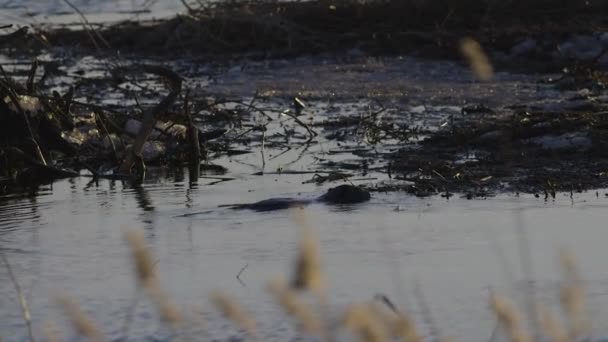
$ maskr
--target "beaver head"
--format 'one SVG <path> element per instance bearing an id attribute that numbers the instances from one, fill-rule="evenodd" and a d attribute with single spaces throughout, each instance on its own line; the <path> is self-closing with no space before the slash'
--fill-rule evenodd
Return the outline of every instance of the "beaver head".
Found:
<path id="1" fill-rule="evenodd" d="M 371 197 L 368 191 L 356 186 L 345 184 L 347 185 L 342 185 L 329 189 L 324 195 L 319 198 L 319 200 L 327 203 L 338 204 L 343 204 L 358 203 L 368 201 Z"/>

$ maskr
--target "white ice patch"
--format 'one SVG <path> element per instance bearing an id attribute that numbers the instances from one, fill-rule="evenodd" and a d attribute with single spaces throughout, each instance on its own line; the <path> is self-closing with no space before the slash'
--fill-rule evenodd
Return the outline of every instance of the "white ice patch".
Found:
<path id="1" fill-rule="evenodd" d="M 21 108 L 24 112 L 29 113 L 33 118 L 37 112 L 41 110 L 41 105 L 39 99 L 35 97 L 24 95 L 16 97 Z M 17 108 L 8 95 L 4 100 L 8 105 L 11 111 L 18 112 Z"/>

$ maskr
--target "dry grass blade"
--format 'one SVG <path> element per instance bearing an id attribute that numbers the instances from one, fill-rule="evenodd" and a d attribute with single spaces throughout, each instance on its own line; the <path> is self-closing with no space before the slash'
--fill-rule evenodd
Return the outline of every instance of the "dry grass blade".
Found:
<path id="1" fill-rule="evenodd" d="M 560 249 L 560 256 L 561 266 L 564 274 L 564 278 L 560 293 L 560 297 L 562 307 L 568 319 L 569 333 L 571 339 L 575 340 L 586 335 L 590 330 L 590 321 L 585 311 L 583 284 L 582 280 L 575 265 L 574 257 L 567 249 Z"/>
<path id="2" fill-rule="evenodd" d="M 557 342 L 567 342 L 571 341 L 562 323 L 548 310 L 544 307 L 540 306 L 536 309 L 540 316 L 539 321 L 542 332 L 550 341 Z"/>
<path id="3" fill-rule="evenodd" d="M 531 342 L 532 340 L 528 334 L 523 329 L 519 312 L 511 302 L 505 298 L 495 295 L 491 295 L 491 309 L 495 314 L 500 325 L 508 335 L 510 341 L 515 342 Z"/>
<path id="4" fill-rule="evenodd" d="M 58 329 L 53 322 L 48 322 L 44 325 L 43 329 L 42 334 L 46 342 L 59 342 L 64 340 L 66 339 L 61 338 L 61 335 Z"/>
<path id="5" fill-rule="evenodd" d="M 401 338 L 405 341 L 412 342 L 422 342 L 422 339 L 419 334 L 413 320 L 404 314 L 400 314 L 396 320 L 392 321 L 391 330 L 394 336 Z"/>
<path id="6" fill-rule="evenodd" d="M 161 316 L 162 321 L 169 325 L 174 326 L 181 322 L 181 317 L 180 310 L 171 302 L 166 294 L 158 287 L 148 288 L 148 293 L 153 300 L 156 305 L 159 312 Z"/>
<path id="7" fill-rule="evenodd" d="M 325 276 L 322 270 L 318 243 L 307 222 L 302 209 L 297 211 L 296 221 L 301 228 L 301 236 L 299 242 L 299 250 L 292 281 L 291 286 L 296 289 L 310 290 L 322 295 L 326 288 Z"/>
<path id="8" fill-rule="evenodd" d="M 313 310 L 307 305 L 301 301 L 299 299 L 295 293 L 281 280 L 276 280 L 271 282 L 269 287 L 270 291 L 275 297 L 277 301 L 280 305 L 287 313 L 295 318 L 304 332 L 317 335 L 323 333 L 323 325 Z"/>
<path id="9" fill-rule="evenodd" d="M 167 295 L 163 292 L 158 283 L 153 260 L 152 255 L 148 247 L 146 246 L 144 237 L 142 232 L 131 231 L 126 234 L 126 239 L 130 247 L 138 280 L 140 284 L 146 291 L 157 307 L 163 321 L 170 325 L 175 325 L 181 321 L 181 315 L 178 308 L 170 301 Z"/>
<path id="10" fill-rule="evenodd" d="M 244 330 L 252 337 L 256 337 L 256 327 L 255 320 L 248 314 L 244 311 L 238 303 L 228 296 L 219 291 L 213 291 L 211 294 L 211 298 L 213 303 L 221 312 L 224 316 L 232 321 L 240 328 Z"/>
<path id="11" fill-rule="evenodd" d="M 78 305 L 70 299 L 66 297 L 58 297 L 57 301 L 64 311 L 70 320 L 73 326 L 80 335 L 97 342 L 103 341 L 102 335 L 100 331 L 92 320 L 88 316 L 84 311 L 82 311 Z"/>
<path id="12" fill-rule="evenodd" d="M 150 252 L 145 244 L 144 233 L 132 231 L 126 234 L 126 240 L 130 247 L 137 277 L 142 287 L 147 288 L 152 288 L 156 287 L 156 276 L 154 268 L 154 263 Z"/>
<path id="13" fill-rule="evenodd" d="M 473 72 L 477 78 L 482 81 L 488 81 L 492 79 L 493 75 L 493 68 L 487 56 L 479 43 L 471 38 L 464 38 L 460 43 L 460 50 L 463 55 L 467 60 Z"/>
<path id="14" fill-rule="evenodd" d="M 25 322 L 27 328 L 29 340 L 33 342 L 34 338 L 31 323 L 31 316 L 27 302 L 22 290 L 12 270 L 12 268 L 5 254 L 0 252 L 0 255 L 7 270 L 11 281 L 17 293 L 23 318 Z"/>
<path id="15" fill-rule="evenodd" d="M 391 303 L 390 306 L 383 302 L 374 301 L 370 306 L 370 310 L 378 317 L 379 317 L 388 329 L 394 338 L 398 338 L 404 341 L 413 342 L 422 342 L 422 339 L 419 334 L 414 321 L 407 314 L 397 310 Z"/>
<path id="16" fill-rule="evenodd" d="M 379 342 L 388 340 L 388 335 L 383 322 L 376 313 L 375 314 L 369 305 L 361 304 L 353 304 L 346 312 L 343 319 L 343 326 L 357 336 L 361 340 L 365 342 Z"/>

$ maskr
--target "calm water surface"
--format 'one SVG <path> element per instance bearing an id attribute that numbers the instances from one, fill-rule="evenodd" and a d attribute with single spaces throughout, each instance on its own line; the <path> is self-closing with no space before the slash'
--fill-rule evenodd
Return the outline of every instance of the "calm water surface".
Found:
<path id="1" fill-rule="evenodd" d="M 133 229 L 144 230 L 147 244 L 153 249 L 162 285 L 185 313 L 203 311 L 204 325 L 193 325 L 215 338 L 224 339 L 240 336 L 208 305 L 209 290 L 218 289 L 228 292 L 256 315 L 262 336 L 270 340 L 293 340 L 295 334 L 265 290 L 268 281 L 278 276 L 289 276 L 296 249 L 298 233 L 294 212 L 288 210 L 265 213 L 256 213 L 217 208 L 218 204 L 248 201 L 275 196 L 312 196 L 323 192 L 326 186 L 300 185 L 308 176 L 266 176 L 211 185 L 189 183 L 187 178 L 165 175 L 162 181 L 149 182 L 138 188 L 106 180 L 92 185 L 87 178 L 68 179 L 42 188 L 34 195 L 12 195 L 0 199 L 0 246 L 12 265 L 30 306 L 37 336 L 50 324 L 56 326 L 69 338 L 70 331 L 52 298 L 65 294 L 78 301 L 98 323 L 109 339 L 120 339 L 125 314 L 136 293 L 131 262 L 123 238 L 125 231 Z M 606 225 L 608 201 L 601 192 L 599 198 L 593 193 L 576 194 L 573 200 L 565 195 L 549 202 L 531 197 L 502 196 L 488 200 L 476 200 L 432 198 L 421 199 L 399 194 L 374 194 L 371 203 L 343 208 L 314 204 L 305 209 L 306 218 L 318 236 L 325 269 L 328 274 L 332 309 L 338 310 L 348 303 L 370 300 L 376 293 L 385 293 L 415 314 L 421 315 L 414 293 L 414 283 L 419 282 L 441 332 L 464 341 L 483 341 L 489 337 L 494 325 L 486 304 L 490 288 L 523 301 L 524 286 L 517 232 L 518 222 L 522 222 L 530 247 L 536 289 L 541 300 L 550 305 L 557 305 L 559 273 L 556 255 L 559 247 L 568 246 L 574 251 L 586 281 L 589 308 L 596 317 L 595 333 L 604 334 L 607 328 L 601 318 L 607 313 Z M 4 268 L 0 272 L 0 335 L 4 341 L 18 341 L 26 338 L 15 291 Z M 168 339 L 173 335 L 159 324 L 156 312 L 148 302 L 142 301 L 137 307 L 130 335 L 132 339 Z M 241 283 L 235 277 L 246 264 Z"/>
<path id="2" fill-rule="evenodd" d="M 79 9 L 87 18 L 90 23 L 105 23 L 123 20 L 140 20 L 169 17 L 179 12 L 185 12 L 185 8 L 180 0 L 110 0 L 106 1 L 84 0 L 72 0 L 68 1 Z M 80 23 L 80 18 L 64 0 L 0 0 L 0 22 L 25 25 L 66 24 Z"/>
<path id="3" fill-rule="evenodd" d="M 299 230 L 292 210 L 258 213 L 217 208 L 219 204 L 247 202 L 278 196 L 316 197 L 329 187 L 301 183 L 312 175 L 250 176 L 260 169 L 259 153 L 240 158 L 219 160 L 236 180 L 215 184 L 203 178 L 192 184 L 187 176 L 166 173 L 152 176 L 140 188 L 105 180 L 93 183 L 86 177 L 64 180 L 41 188 L 35 193 L 0 197 L 0 248 L 10 262 L 30 306 L 36 336 L 42 336 L 47 326 L 55 326 L 66 339 L 74 336 L 53 299 L 60 294 L 73 298 L 94 318 L 109 341 L 123 338 L 122 327 L 136 292 L 131 262 L 123 237 L 126 230 L 141 229 L 157 260 L 156 266 L 164 289 L 190 320 L 181 336 L 203 336 L 207 339 L 232 340 L 241 336 L 209 305 L 209 291 L 218 288 L 230 294 L 256 315 L 262 339 L 273 341 L 297 340 L 296 334 L 266 291 L 268 281 L 278 276 L 289 276 L 296 251 Z M 588 308 L 594 317 L 594 335 L 608 336 L 608 270 L 605 266 L 608 210 L 608 199 L 602 191 L 556 197 L 551 202 L 529 196 L 502 195 L 488 200 L 445 199 L 440 197 L 422 199 L 402 194 L 374 194 L 371 203 L 350 207 L 336 207 L 314 204 L 305 209 L 305 216 L 319 237 L 324 269 L 328 274 L 331 309 L 337 311 L 349 303 L 369 300 L 377 293 L 384 293 L 419 318 L 426 334 L 430 330 L 421 320 L 421 309 L 414 293 L 415 283 L 420 284 L 440 332 L 459 341 L 487 341 L 495 325 L 486 303 L 491 289 L 523 302 L 526 285 L 533 284 L 539 299 L 551 307 L 557 307 L 560 272 L 557 263 L 558 247 L 567 246 L 573 250 L 586 282 Z M 466 67 L 450 62 L 423 62 L 409 58 L 366 59 L 354 62 L 304 58 L 299 60 L 253 62 L 224 70 L 199 71 L 215 75 L 202 85 L 206 94 L 242 98 L 256 93 L 288 99 L 296 93 L 310 100 L 309 111 L 322 118 L 369 110 L 369 102 L 358 99 L 376 95 L 387 103 L 403 104 L 392 115 L 411 121 L 422 120 L 427 126 L 439 126 L 467 102 L 501 107 L 522 102 L 544 108 L 563 107 L 564 99 L 573 96 L 538 84 L 536 77 L 499 73 L 495 82 L 481 85 L 473 83 Z M 91 21 L 104 22 L 129 18 L 161 17 L 183 10 L 181 1 L 73 1 Z M 0 1 L 0 23 L 28 24 L 79 22 L 64 1 L 4 1 Z M 27 338 L 16 294 L 5 268 L 0 267 L 0 340 L 21 342 Z M 177 334 L 161 326 L 154 306 L 142 299 L 136 308 L 129 336 L 133 340 L 169 340 Z M 292 169 L 306 169 L 335 148 L 335 142 L 326 141 L 312 147 Z M 522 229 L 530 247 L 533 282 L 525 281 L 520 254 Z M 295 154 L 280 155 L 268 160 L 267 171 L 290 163 Z M 75 67 L 94 68 L 94 59 L 84 57 Z M 194 64 L 178 63 L 174 65 L 184 76 Z M 149 8 L 148 12 L 134 14 L 134 10 Z M 324 99 L 338 99 L 335 106 Z M 240 281 L 235 277 L 244 266 Z"/>

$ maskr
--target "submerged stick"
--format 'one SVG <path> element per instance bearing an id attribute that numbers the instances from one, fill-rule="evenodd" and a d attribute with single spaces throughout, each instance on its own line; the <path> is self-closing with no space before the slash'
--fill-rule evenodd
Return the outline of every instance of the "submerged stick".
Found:
<path id="1" fill-rule="evenodd" d="M 35 89 L 35 84 L 34 84 L 36 72 L 39 64 L 38 59 L 34 58 L 31 64 L 31 66 L 30 70 L 28 74 L 28 80 L 27 78 L 26 88 L 29 94 L 30 94 L 34 93 Z"/>
<path id="2" fill-rule="evenodd" d="M 199 133 L 198 129 L 195 125 L 192 116 L 190 112 L 189 101 L 189 96 L 190 92 L 189 88 L 186 92 L 184 102 L 184 113 L 187 119 L 188 125 L 187 130 L 187 134 L 190 145 L 189 166 L 191 171 L 194 171 L 197 177 L 200 173 L 200 162 L 201 152 L 199 138 L 198 133 Z"/>
<path id="3" fill-rule="evenodd" d="M 266 127 L 263 127 L 262 135 L 261 148 L 262 166 L 262 171 L 260 172 L 264 173 L 265 168 L 266 164 L 265 155 L 265 143 L 266 131 Z"/>

